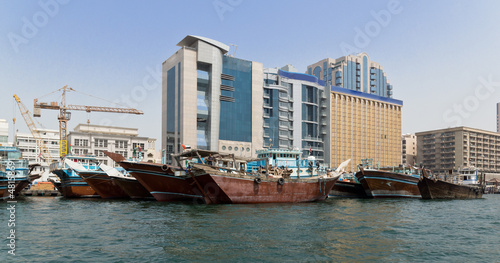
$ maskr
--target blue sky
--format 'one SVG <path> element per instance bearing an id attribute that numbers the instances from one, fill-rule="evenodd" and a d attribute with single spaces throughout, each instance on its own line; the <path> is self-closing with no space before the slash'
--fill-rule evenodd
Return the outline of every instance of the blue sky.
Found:
<path id="1" fill-rule="evenodd" d="M 394 88 L 394 98 L 403 100 L 403 134 L 456 126 L 468 126 L 492 131 L 496 131 L 496 103 L 500 101 L 500 53 L 498 49 L 500 45 L 500 1 L 265 1 L 235 0 L 185 1 L 70 1 L 66 0 L 16 1 L 0 0 L 0 118 L 9 120 L 10 131 L 14 115 L 18 119 L 15 128 L 21 131 L 29 131 L 11 97 L 15 92 L 32 111 L 33 100 L 67 85 L 79 91 L 106 99 L 98 100 L 83 94 L 73 93 L 68 95 L 68 103 L 103 106 L 129 106 L 144 110 L 145 116 L 74 112 L 69 125 L 70 130 L 89 119 L 91 123 L 139 128 L 140 135 L 161 139 L 161 88 L 158 70 L 162 62 L 179 49 L 176 44 L 187 35 L 205 36 L 227 44 L 237 44 L 236 57 L 263 63 L 264 67 L 279 67 L 291 63 L 301 72 L 305 72 L 307 66 L 327 57 L 336 58 L 345 55 L 342 47 L 349 46 L 368 53 L 372 60 L 381 64 Z M 39 120 L 45 128 L 58 129 L 57 112 L 45 110 Z M 60 97 L 53 95 L 41 98 L 40 101 L 59 101 Z M 110 101 L 119 102 L 121 105 L 113 105 Z"/>

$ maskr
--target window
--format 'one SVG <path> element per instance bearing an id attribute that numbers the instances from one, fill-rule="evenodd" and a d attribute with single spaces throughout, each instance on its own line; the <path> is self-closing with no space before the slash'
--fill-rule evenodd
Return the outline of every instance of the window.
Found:
<path id="1" fill-rule="evenodd" d="M 95 150 L 94 153 L 96 157 L 105 157 L 105 155 L 102 150 Z"/>
<path id="2" fill-rule="evenodd" d="M 115 148 L 124 149 L 126 149 L 128 145 L 128 142 L 126 141 L 119 140 L 115 141 Z"/>
<path id="3" fill-rule="evenodd" d="M 133 143 L 133 149 L 135 149 L 139 147 L 142 149 L 145 149 L 144 146 L 146 144 L 142 143 Z"/>
<path id="4" fill-rule="evenodd" d="M 109 142 L 105 139 L 96 139 L 95 142 L 95 147 L 104 147 L 106 148 L 107 146 L 107 142 Z"/>
<path id="5" fill-rule="evenodd" d="M 85 139 L 75 139 L 74 142 L 74 146 L 88 147 L 89 145 L 89 140 Z"/>
<path id="6" fill-rule="evenodd" d="M 127 151 L 116 151 L 116 153 L 121 155 L 125 158 L 129 157 L 127 155 Z"/>

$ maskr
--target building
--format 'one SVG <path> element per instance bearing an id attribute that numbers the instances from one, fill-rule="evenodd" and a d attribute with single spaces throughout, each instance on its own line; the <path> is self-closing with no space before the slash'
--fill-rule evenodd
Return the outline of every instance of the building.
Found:
<path id="1" fill-rule="evenodd" d="M 15 146 L 19 147 L 22 153 L 23 158 L 28 160 L 30 164 L 40 164 L 47 169 L 48 165 L 44 159 L 41 155 L 41 151 L 34 137 L 31 133 L 26 133 L 16 132 L 14 142 Z M 50 156 L 53 160 L 58 159 L 60 155 L 60 149 L 59 145 L 60 141 L 59 132 L 58 130 L 44 129 L 40 128 L 38 130 L 43 142 L 47 148 L 49 152 Z"/>
<path id="2" fill-rule="evenodd" d="M 7 121 L 4 119 L 0 119 L 0 146 L 7 146 L 9 145 L 8 136 L 8 130 L 9 126 Z"/>
<path id="3" fill-rule="evenodd" d="M 256 151 L 262 148 L 263 128 L 263 68 L 261 63 L 240 59 L 227 55 L 230 46 L 208 38 L 188 35 L 176 45 L 182 47 L 162 64 L 162 149 L 166 149 L 167 157 L 167 162 L 171 162 L 171 154 L 181 153 L 184 144 L 194 148 L 203 149 L 235 154 L 248 157 L 255 155 Z"/>
<path id="4" fill-rule="evenodd" d="M 416 133 L 417 139 L 417 163 L 431 170 L 437 174 L 448 174 L 450 171 L 455 172 L 461 168 L 472 166 L 476 167 L 483 172 L 490 173 L 500 173 L 500 133 L 465 127 L 449 128 Z"/>
<path id="5" fill-rule="evenodd" d="M 401 110 L 403 105 L 402 101 L 359 91 L 330 86 L 331 92 L 331 157 L 332 166 L 335 167 L 347 159 L 352 159 L 346 170 L 351 171 L 357 171 L 357 165 L 362 163 L 362 159 L 373 159 L 373 166 L 388 166 L 399 165 L 401 161 Z"/>
<path id="6" fill-rule="evenodd" d="M 497 103 L 497 132 L 500 132 L 500 103 Z"/>
<path id="7" fill-rule="evenodd" d="M 416 163 L 416 158 L 417 150 L 416 141 L 417 143 L 416 136 L 413 134 L 405 134 L 403 135 L 402 136 L 402 159 L 401 163 L 404 165 L 408 164 L 411 165 L 415 165 Z"/>
<path id="8" fill-rule="evenodd" d="M 137 156 L 140 154 L 144 159 L 142 160 L 149 162 L 160 162 L 160 154 L 155 150 L 156 139 L 145 137 L 138 137 L 138 128 L 130 128 L 105 126 L 86 124 L 78 124 L 68 135 L 69 153 L 77 155 L 95 155 L 100 162 L 111 166 L 118 166 L 115 162 L 105 155 L 103 151 L 107 151 L 121 154 L 126 158 Z"/>
<path id="9" fill-rule="evenodd" d="M 26 133 L 16 132 L 14 140 L 14 146 L 19 147 L 22 153 L 23 159 L 29 160 L 29 164 L 39 164 L 40 166 L 35 167 L 33 171 L 35 173 L 40 173 L 42 177 L 41 180 L 43 181 L 47 181 L 47 178 L 56 176 L 50 173 L 49 172 L 49 165 L 48 160 L 45 160 L 41 154 L 41 151 L 39 147 L 37 142 L 34 137 L 31 133 Z M 60 155 L 60 143 L 59 130 L 44 129 L 40 128 L 38 130 L 43 142 L 47 148 L 52 159 L 53 160 L 57 160 Z"/>
<path id="10" fill-rule="evenodd" d="M 377 95 L 383 97 L 392 98 L 393 92 L 393 87 L 389 82 L 382 66 L 377 63 L 370 60 L 369 56 L 365 53 L 361 53 L 357 55 L 350 55 L 335 59 L 327 58 L 307 67 L 307 74 L 313 75 L 326 82 L 327 85 L 332 85 L 346 89 Z"/>
<path id="11" fill-rule="evenodd" d="M 287 71 L 281 69 L 295 70 L 290 64 L 280 69 L 264 69 L 264 146 L 267 147 L 285 149 L 301 149 L 303 157 L 313 156 L 322 163 L 326 164 L 330 164 L 330 137 L 328 134 L 330 127 L 330 113 L 328 109 L 329 101 L 328 90 L 325 86 L 325 83 L 314 76 L 306 74 Z"/>
<path id="12" fill-rule="evenodd" d="M 326 59 L 308 67 L 308 74 L 297 73 L 293 66 L 288 65 L 280 69 L 263 69 L 262 64 L 227 55 L 229 49 L 227 45 L 211 39 L 189 35 L 179 42 L 180 49 L 163 63 L 162 74 L 162 149 L 166 149 L 167 164 L 172 162 L 171 155 L 179 153 L 187 146 L 227 153 L 234 153 L 243 157 L 256 157 L 256 151 L 266 147 L 286 149 L 300 149 L 304 156 L 313 156 L 325 164 L 335 167 L 347 159 L 353 159 L 349 169 L 355 172 L 362 159 L 373 158 L 374 165 L 385 166 L 399 165 L 401 161 L 401 115 L 402 101 L 392 98 L 392 88 L 380 64 L 371 61 L 365 53 L 346 56 L 336 60 Z"/>

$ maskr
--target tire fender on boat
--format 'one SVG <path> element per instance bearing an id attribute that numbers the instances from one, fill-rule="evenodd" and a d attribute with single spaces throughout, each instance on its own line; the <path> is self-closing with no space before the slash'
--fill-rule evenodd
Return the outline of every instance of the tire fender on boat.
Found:
<path id="1" fill-rule="evenodd" d="M 279 178 L 277 182 L 278 182 L 279 185 L 284 185 L 285 181 L 284 178 Z"/>
<path id="2" fill-rule="evenodd" d="M 167 171 L 168 170 L 168 166 L 166 165 L 162 165 L 161 168 L 163 171 Z"/>
<path id="3" fill-rule="evenodd" d="M 260 184 L 261 182 L 261 178 L 258 178 L 258 177 L 254 179 L 254 181 L 256 184 Z"/>

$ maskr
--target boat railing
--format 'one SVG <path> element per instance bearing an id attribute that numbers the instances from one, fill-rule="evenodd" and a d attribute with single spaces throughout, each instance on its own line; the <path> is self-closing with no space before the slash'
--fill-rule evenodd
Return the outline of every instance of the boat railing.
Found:
<path id="1" fill-rule="evenodd" d="M 29 168 L 28 167 L 28 160 L 22 159 L 16 159 L 14 160 L 2 160 L 0 163 L 0 164 L 2 167 L 11 168 L 12 166 L 13 165 L 15 169 Z"/>

